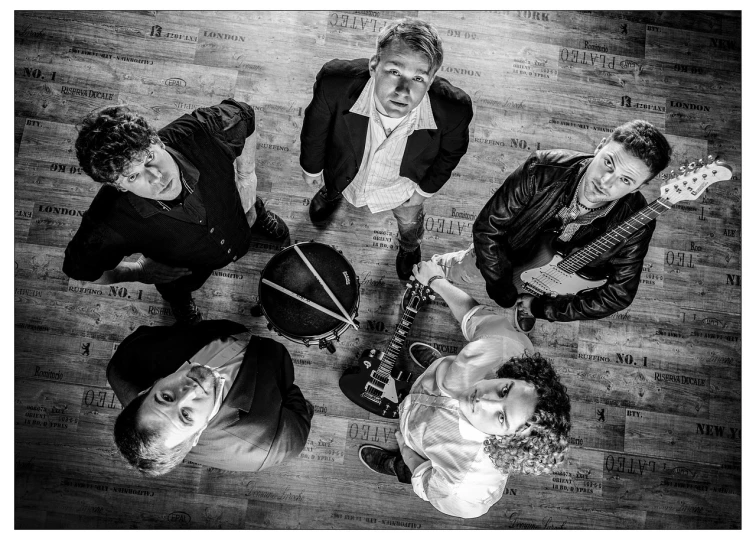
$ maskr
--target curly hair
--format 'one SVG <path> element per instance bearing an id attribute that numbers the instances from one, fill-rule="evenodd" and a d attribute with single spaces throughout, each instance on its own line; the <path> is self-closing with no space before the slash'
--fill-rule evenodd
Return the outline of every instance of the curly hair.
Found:
<path id="1" fill-rule="evenodd" d="M 96 111 L 85 118 L 79 127 L 79 133 L 75 144 L 76 156 L 84 172 L 97 182 L 113 184 L 121 173 L 135 160 L 142 159 L 151 144 L 160 144 L 160 139 L 155 129 L 149 126 L 146 120 L 123 105 L 107 107 Z"/>
<path id="2" fill-rule="evenodd" d="M 514 357 L 497 370 L 497 377 L 522 380 L 532 383 L 536 388 L 538 398 L 534 415 L 524 427 L 513 435 L 501 437 L 494 436 L 484 440 L 484 449 L 496 468 L 504 474 L 519 473 L 536 475 L 547 474 L 564 460 L 565 451 L 569 444 L 568 436 L 570 428 L 570 400 L 565 387 L 560 381 L 549 360 L 536 353 L 531 356 Z"/>
<path id="3" fill-rule="evenodd" d="M 403 18 L 387 24 L 379 34 L 376 41 L 376 55 L 380 60 L 381 52 L 395 39 L 400 40 L 412 50 L 423 54 L 428 60 L 431 75 L 442 65 L 444 55 L 442 41 L 435 27 L 429 23 L 417 18 Z"/>
<path id="4" fill-rule="evenodd" d="M 121 454 L 131 466 L 146 476 L 155 477 L 165 474 L 180 464 L 192 447 L 193 440 L 190 438 L 173 448 L 166 448 L 162 443 L 162 439 L 158 431 L 140 426 L 137 420 L 139 409 L 150 392 L 145 392 L 134 399 L 126 406 L 116 420 L 114 428 L 114 441 Z"/>
<path id="5" fill-rule="evenodd" d="M 671 158 L 672 150 L 665 136 L 652 124 L 643 120 L 632 120 L 616 128 L 611 135 L 611 140 L 619 142 L 631 154 L 637 157 L 647 165 L 652 174 L 644 183 L 648 182 L 652 179 L 661 171 L 667 167 Z"/>

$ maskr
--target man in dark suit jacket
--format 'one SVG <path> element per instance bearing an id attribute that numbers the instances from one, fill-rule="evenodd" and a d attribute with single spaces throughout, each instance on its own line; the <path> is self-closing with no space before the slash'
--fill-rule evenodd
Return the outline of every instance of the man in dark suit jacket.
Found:
<path id="1" fill-rule="evenodd" d="M 397 256 L 397 272 L 400 279 L 408 279 L 413 265 L 421 260 L 420 245 L 424 230 L 423 202 L 441 189 L 466 151 L 469 139 L 468 127 L 473 115 L 472 102 L 467 94 L 436 74 L 443 61 L 443 51 L 440 38 L 432 25 L 417 19 L 404 19 L 387 25 L 378 36 L 376 53 L 371 59 L 333 60 L 325 64 L 317 76 L 310 105 L 306 108 L 301 137 L 301 164 L 305 181 L 312 186 L 323 186 L 312 199 L 309 210 L 311 221 L 317 225 L 323 224 L 344 198 L 357 207 L 367 205 L 373 213 L 391 209 L 398 223 L 400 248 Z"/>
<path id="2" fill-rule="evenodd" d="M 226 470 L 253 472 L 273 466 L 301 453 L 309 434 L 313 409 L 294 382 L 293 364 L 285 347 L 269 338 L 250 337 L 243 325 L 228 320 L 202 321 L 193 327 L 140 327 L 121 343 L 107 367 L 108 381 L 124 407 L 115 424 L 114 437 L 120 452 L 129 463 L 145 475 L 158 476 L 171 470 L 187 456 L 191 461 Z"/>

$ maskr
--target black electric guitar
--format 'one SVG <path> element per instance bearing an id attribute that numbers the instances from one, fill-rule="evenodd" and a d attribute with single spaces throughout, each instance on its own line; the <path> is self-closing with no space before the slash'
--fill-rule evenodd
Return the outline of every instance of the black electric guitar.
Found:
<path id="1" fill-rule="evenodd" d="M 668 174 L 661 174 L 662 180 L 673 179 L 673 181 L 661 187 L 661 196 L 655 201 L 629 217 L 584 247 L 574 252 L 566 258 L 552 248 L 551 241 L 556 235 L 542 235 L 535 255 L 529 262 L 513 271 L 513 283 L 519 293 L 528 293 L 535 296 L 573 294 L 600 286 L 606 283 L 606 279 L 592 280 L 580 276 L 578 272 L 601 255 L 629 237 L 636 231 L 654 219 L 680 201 L 697 199 L 708 186 L 717 182 L 728 180 L 732 177 L 732 168 L 720 160 L 714 161 L 710 155 L 707 165 L 701 160 L 680 167 L 679 175 L 674 169 Z"/>
<path id="2" fill-rule="evenodd" d="M 407 285 L 408 289 L 405 293 L 406 306 L 400 321 L 388 346 L 383 352 L 372 349 L 366 350 L 362 353 L 357 368 L 349 368 L 338 381 L 342 391 L 351 401 L 372 413 L 388 418 L 398 418 L 397 406 L 407 394 L 411 386 L 410 379 L 412 373 L 400 371 L 396 364 L 419 308 L 435 297 L 430 289 L 415 280 Z"/>

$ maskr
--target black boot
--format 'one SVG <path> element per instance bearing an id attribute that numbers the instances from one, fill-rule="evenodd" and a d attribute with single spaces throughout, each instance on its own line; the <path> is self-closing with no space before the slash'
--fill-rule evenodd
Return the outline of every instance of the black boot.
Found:
<path id="1" fill-rule="evenodd" d="M 396 259 L 396 268 L 397 274 L 400 280 L 408 280 L 412 274 L 412 270 L 413 266 L 421 261 L 421 251 L 419 245 L 418 248 L 413 251 L 406 251 L 401 248 L 399 248 Z"/>

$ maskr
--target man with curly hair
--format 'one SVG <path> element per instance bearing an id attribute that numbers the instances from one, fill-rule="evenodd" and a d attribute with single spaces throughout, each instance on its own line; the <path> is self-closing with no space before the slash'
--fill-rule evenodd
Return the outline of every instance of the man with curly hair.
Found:
<path id="1" fill-rule="evenodd" d="M 536 353 L 526 335 L 515 331 L 509 318 L 483 306 L 444 278 L 443 270 L 433 262 L 422 262 L 412 268 L 414 276 L 442 297 L 460 323 L 463 334 L 469 342 L 458 354 L 441 358 L 429 345 L 414 343 L 410 350 L 414 361 L 427 368 L 414 384 L 409 394 L 401 403 L 399 429 L 396 434 L 400 453 L 388 451 L 373 445 L 363 445 L 358 453 L 361 461 L 374 472 L 396 476 L 400 482 L 411 483 L 416 494 L 445 514 L 465 518 L 480 517 L 502 497 L 509 473 L 547 474 L 564 459 L 570 427 L 570 400 L 550 362 Z M 438 355 L 429 365 L 422 360 Z"/>
<path id="2" fill-rule="evenodd" d="M 280 217 L 265 209 L 263 202 L 256 194 L 255 154 L 256 140 L 254 110 L 247 104 L 228 99 L 216 106 L 200 108 L 183 116 L 157 131 L 142 117 L 125 106 L 108 107 L 93 113 L 83 120 L 75 146 L 77 158 L 84 171 L 94 180 L 104 184 L 85 213 L 78 231 L 66 249 L 63 270 L 70 278 L 102 284 L 125 282 L 153 283 L 170 305 L 177 322 L 187 325 L 197 324 L 203 319 L 190 294 L 202 286 L 212 272 L 234 262 L 248 251 L 253 231 L 284 244 L 289 242 L 288 228 Z M 124 257 L 138 253 L 142 255 L 136 262 L 123 262 Z"/>

